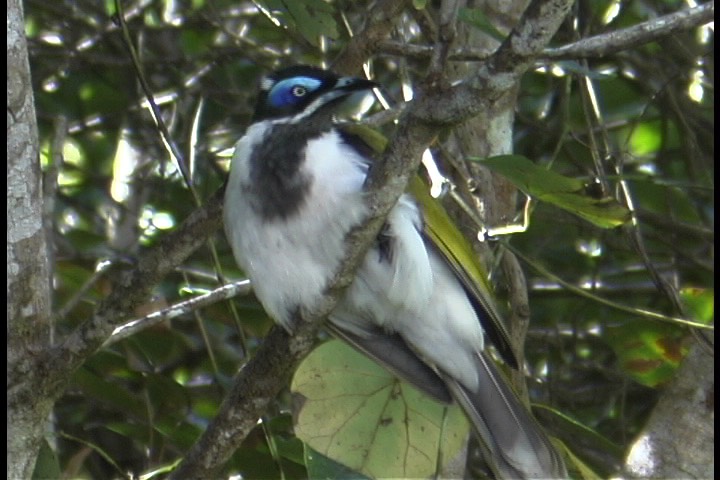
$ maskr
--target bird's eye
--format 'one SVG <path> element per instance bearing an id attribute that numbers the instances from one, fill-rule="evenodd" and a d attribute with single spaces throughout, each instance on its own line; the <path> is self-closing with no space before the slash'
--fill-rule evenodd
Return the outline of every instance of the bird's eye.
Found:
<path id="1" fill-rule="evenodd" d="M 319 89 L 322 84 L 321 80 L 315 78 L 302 76 L 298 76 L 277 81 L 270 89 L 268 93 L 268 105 L 273 108 L 284 109 L 298 108 L 299 105 L 304 102 L 309 95 Z"/>
<path id="2" fill-rule="evenodd" d="M 308 91 L 307 88 L 301 85 L 296 85 L 292 87 L 291 94 L 292 92 L 293 97 L 298 98 L 302 97 L 306 95 Z"/>

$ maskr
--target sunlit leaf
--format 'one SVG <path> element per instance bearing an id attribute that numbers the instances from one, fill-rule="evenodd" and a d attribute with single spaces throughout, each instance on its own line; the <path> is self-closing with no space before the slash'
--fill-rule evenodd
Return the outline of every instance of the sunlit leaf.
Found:
<path id="1" fill-rule="evenodd" d="M 459 408 L 440 405 L 394 377 L 370 360 L 339 341 L 330 341 L 317 348 L 301 364 L 293 378 L 292 389 L 297 403 L 295 431 L 298 437 L 318 452 L 352 469 L 372 477 L 418 478 L 430 476 L 437 468 L 438 455 L 447 460 L 457 454 L 468 433 L 467 421 Z"/>
<path id="2" fill-rule="evenodd" d="M 413 0 L 413 7 L 418 10 L 422 10 L 425 9 L 427 4 L 427 0 Z"/>
<path id="3" fill-rule="evenodd" d="M 693 288 L 689 287 L 681 289 L 680 294 L 681 298 L 691 317 L 694 321 L 710 325 L 714 320 L 714 289 Z"/>
<path id="4" fill-rule="evenodd" d="M 633 155 L 641 156 L 655 153 L 661 146 L 663 141 L 662 137 L 661 126 L 659 122 L 654 122 L 650 123 L 646 122 L 645 123 L 641 123 L 634 127 L 630 139 L 630 148 Z"/>

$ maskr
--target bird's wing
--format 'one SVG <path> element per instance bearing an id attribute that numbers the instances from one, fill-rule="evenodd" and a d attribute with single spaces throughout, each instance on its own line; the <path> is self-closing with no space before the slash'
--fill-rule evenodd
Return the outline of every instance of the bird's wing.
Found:
<path id="1" fill-rule="evenodd" d="M 458 229 L 438 200 L 430 196 L 429 190 L 419 175 L 414 175 L 408 187 L 408 191 L 419 205 L 423 215 L 424 223 L 422 234 L 428 247 L 436 251 L 446 262 L 462 284 L 486 334 L 504 361 L 511 367 L 517 369 L 519 365 L 508 333 L 501 316 L 496 307 L 491 287 L 488 282 L 486 271 L 474 252 L 470 244 Z M 385 149 L 388 141 L 382 134 L 366 126 L 354 124 L 344 124 L 336 126 L 346 142 L 350 144 L 366 158 L 370 160 Z"/>
<path id="2" fill-rule="evenodd" d="M 429 247 L 437 251 L 461 282 L 485 332 L 505 362 L 513 368 L 518 368 L 518 362 L 507 330 L 494 302 L 492 291 L 483 268 L 469 243 L 455 225 L 439 202 L 430 196 L 427 188 L 419 176 L 415 176 L 410 182 L 409 191 L 421 207 L 424 220 L 424 229 L 423 234 Z"/>
<path id="3" fill-rule="evenodd" d="M 398 334 L 389 334 L 378 328 L 374 331 L 366 330 L 360 335 L 340 328 L 332 322 L 328 322 L 325 327 L 330 333 L 349 344 L 359 351 L 375 361 L 401 379 L 406 381 L 437 401 L 444 403 L 452 403 L 452 398 L 443 381 L 433 369 L 423 362 Z"/>
<path id="4" fill-rule="evenodd" d="M 450 376 L 442 375 L 453 397 L 461 406 L 468 416 L 480 438 L 480 445 L 486 459 L 498 478 L 558 479 L 567 478 L 567 474 L 563 460 L 537 422 L 517 398 L 500 371 L 486 353 L 482 352 L 477 358 L 478 362 L 477 370 L 480 377 L 480 388 L 474 392 L 470 391 Z"/>

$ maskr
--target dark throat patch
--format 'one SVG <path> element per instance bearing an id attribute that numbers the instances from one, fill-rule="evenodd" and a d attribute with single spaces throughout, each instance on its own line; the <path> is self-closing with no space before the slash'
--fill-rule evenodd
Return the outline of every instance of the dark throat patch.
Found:
<path id="1" fill-rule="evenodd" d="M 333 128 L 327 124 L 323 129 L 309 122 L 305 124 L 278 124 L 271 126 L 272 130 L 267 133 L 263 141 L 256 146 L 250 158 L 250 184 L 248 188 L 251 198 L 251 204 L 258 214 L 267 219 L 286 219 L 297 213 L 303 205 L 310 191 L 313 178 L 300 170 L 308 141 L 318 137 Z"/>

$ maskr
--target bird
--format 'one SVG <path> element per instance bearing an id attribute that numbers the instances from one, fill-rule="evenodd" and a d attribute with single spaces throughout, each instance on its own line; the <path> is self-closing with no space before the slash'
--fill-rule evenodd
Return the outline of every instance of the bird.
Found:
<path id="1" fill-rule="evenodd" d="M 485 461 L 496 478 L 567 478 L 566 467 L 558 451 L 503 377 L 486 347 L 489 339 L 506 363 L 517 369 L 517 361 L 495 303 L 477 271 L 457 257 L 442 236 L 446 230 L 429 222 L 440 213 L 442 222 L 450 221 L 435 201 L 416 187 L 414 193 L 404 193 L 398 200 L 358 268 L 355 277 L 326 321 L 326 329 L 434 399 L 444 403 L 457 402 L 466 414 L 478 438 Z M 292 334 L 294 313 L 304 306 L 311 306 L 320 298 L 343 258 L 345 235 L 369 213 L 362 190 L 376 152 L 347 118 L 380 86 L 376 82 L 307 65 L 292 65 L 262 76 L 252 121 L 235 146 L 226 186 L 223 212 L 225 232 L 237 263 L 249 278 L 256 296 L 275 322 Z"/>

